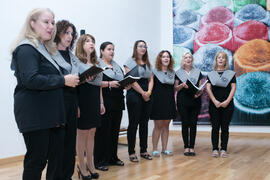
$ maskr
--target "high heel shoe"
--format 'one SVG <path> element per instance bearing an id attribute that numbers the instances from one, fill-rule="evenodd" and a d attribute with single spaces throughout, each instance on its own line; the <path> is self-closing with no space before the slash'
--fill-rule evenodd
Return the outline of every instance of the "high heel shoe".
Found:
<path id="1" fill-rule="evenodd" d="M 90 175 L 84 176 L 81 171 L 79 167 L 79 165 L 77 165 L 77 171 L 79 179 L 82 177 L 82 180 L 91 180 L 92 179 Z"/>
<path id="2" fill-rule="evenodd" d="M 94 179 L 98 179 L 99 178 L 99 174 L 97 173 L 92 173 L 90 169 L 86 163 L 86 168 L 89 172 L 91 174 L 91 178 Z"/>

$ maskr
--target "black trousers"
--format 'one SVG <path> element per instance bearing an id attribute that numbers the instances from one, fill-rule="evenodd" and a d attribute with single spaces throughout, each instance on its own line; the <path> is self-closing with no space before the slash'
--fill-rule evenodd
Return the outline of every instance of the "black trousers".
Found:
<path id="1" fill-rule="evenodd" d="M 128 146 L 128 151 L 129 155 L 130 155 L 135 153 L 136 135 L 137 129 L 139 124 L 139 128 L 140 148 L 140 153 L 142 153 L 147 152 L 147 148 L 148 128 L 148 123 L 151 110 L 151 101 L 145 102 L 142 97 L 138 93 L 134 92 L 128 92 L 126 98 L 129 121 L 129 122 L 127 134 Z"/>
<path id="2" fill-rule="evenodd" d="M 111 162 L 114 162 L 118 160 L 117 152 L 118 146 L 118 140 L 122 115 L 122 110 L 112 110 L 110 111 L 106 111 L 104 115 L 102 115 L 101 120 L 101 126 L 96 129 L 95 137 L 94 154 L 94 162 L 95 166 L 102 166 L 107 165 Z"/>
<path id="3" fill-rule="evenodd" d="M 211 120 L 212 127 L 211 138 L 212 142 L 213 150 L 219 150 L 218 145 L 219 147 L 219 131 L 221 128 L 221 150 L 227 150 L 227 146 L 229 137 L 229 125 L 233 114 L 234 106 L 232 102 L 225 108 L 221 108 L 223 107 L 217 108 L 216 108 L 214 104 L 211 103 L 209 106 L 210 122 Z"/>
<path id="4" fill-rule="evenodd" d="M 24 160 L 23 180 L 40 180 L 41 178 L 42 172 L 46 165 L 48 159 L 48 163 L 46 177 L 47 180 L 61 180 L 62 164 L 63 153 L 64 141 L 64 136 L 65 132 L 64 128 L 60 127 L 58 128 L 46 129 L 23 133 L 23 135 L 27 151 L 25 155 Z"/>
<path id="5" fill-rule="evenodd" d="M 182 124 L 182 136 L 184 144 L 184 148 L 194 148 L 196 136 L 197 128 L 197 121 L 198 115 L 200 111 L 200 106 L 196 107 L 179 106 L 178 109 L 181 118 Z"/>
<path id="6" fill-rule="evenodd" d="M 71 180 L 74 172 L 75 161 L 76 151 L 76 142 L 77 122 L 77 116 L 78 108 L 76 99 L 75 95 L 72 97 L 68 97 L 70 98 L 65 97 L 65 102 L 66 120 L 67 122 L 65 128 L 64 147 L 63 166 L 63 180 Z"/>

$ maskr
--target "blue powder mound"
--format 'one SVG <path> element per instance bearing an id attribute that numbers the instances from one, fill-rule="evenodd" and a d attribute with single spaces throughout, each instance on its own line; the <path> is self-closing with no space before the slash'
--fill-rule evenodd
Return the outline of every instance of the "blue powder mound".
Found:
<path id="1" fill-rule="evenodd" d="M 249 4 L 245 6 L 242 9 L 236 13 L 235 16 L 236 18 L 241 20 L 244 21 L 253 20 L 257 20 L 259 21 L 265 18 L 266 16 L 266 10 L 262 7 L 260 5 L 254 4 Z"/>
<path id="2" fill-rule="evenodd" d="M 270 112 L 270 73 L 264 72 L 250 72 L 237 77 L 236 92 L 234 98 L 238 101 L 236 102 L 242 105 L 242 107 L 238 109 L 240 109 L 247 112 L 251 111 L 244 108 L 245 107 L 257 110 L 266 111 Z"/>
<path id="3" fill-rule="evenodd" d="M 198 49 L 195 53 L 194 56 L 194 63 L 195 67 L 201 70 L 203 74 L 204 75 L 213 70 L 213 64 L 215 56 L 218 51 L 222 51 L 226 52 L 228 56 L 230 69 L 233 69 L 233 57 L 231 51 L 230 51 L 215 44 L 206 44 Z"/>
<path id="4" fill-rule="evenodd" d="M 184 10 L 179 12 L 175 15 L 174 20 L 174 24 L 177 25 L 187 25 L 192 23 L 196 21 L 197 21 L 198 17 L 197 19 L 197 14 L 196 14 L 193 12 L 189 10 Z"/>
<path id="5" fill-rule="evenodd" d="M 176 44 L 181 44 L 191 39 L 192 38 L 194 38 L 195 32 L 196 31 L 192 29 L 184 26 L 174 26 L 173 33 L 173 43 Z"/>

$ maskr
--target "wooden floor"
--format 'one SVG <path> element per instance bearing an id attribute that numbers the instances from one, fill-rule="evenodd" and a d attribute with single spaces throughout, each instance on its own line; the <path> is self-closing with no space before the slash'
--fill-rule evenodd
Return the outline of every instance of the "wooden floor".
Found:
<path id="1" fill-rule="evenodd" d="M 173 131 L 175 132 L 171 132 L 168 145 L 169 149 L 174 151 L 174 155 L 170 157 L 166 156 L 155 158 L 151 161 L 141 159 L 140 163 L 133 163 L 129 162 L 127 152 L 127 146 L 119 145 L 119 158 L 125 162 L 125 166 L 123 167 L 110 166 L 108 172 L 100 172 L 100 179 L 109 180 L 124 180 L 128 179 L 133 180 L 141 179 L 148 180 L 165 180 L 169 179 L 176 180 L 240 180 L 270 180 L 270 134 L 248 133 L 231 133 L 230 137 L 228 150 L 229 156 L 228 158 L 215 158 L 211 157 L 211 149 L 210 132 L 198 132 L 195 150 L 198 156 L 192 157 L 187 157 L 183 155 L 183 143 L 179 132 Z M 5 160 L 0 160 L 0 180 L 17 180 L 21 179 L 22 169 L 22 157 L 18 157 Z M 149 138 L 149 152 L 151 152 L 151 138 Z M 79 180 L 76 172 L 73 177 L 74 180 Z M 120 141 L 125 144 L 126 138 L 122 137 Z M 43 172 L 43 180 L 45 176 Z M 136 152 L 139 152 L 138 147 Z"/>

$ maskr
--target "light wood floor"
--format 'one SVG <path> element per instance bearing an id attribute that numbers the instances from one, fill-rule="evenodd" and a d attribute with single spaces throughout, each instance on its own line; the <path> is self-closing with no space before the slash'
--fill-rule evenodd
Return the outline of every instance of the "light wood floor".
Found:
<path id="1" fill-rule="evenodd" d="M 169 179 L 176 180 L 227 180 L 270 180 L 270 134 L 248 133 L 231 133 L 230 137 L 228 150 L 229 156 L 228 158 L 211 158 L 211 149 L 210 132 L 198 132 L 195 150 L 198 156 L 192 157 L 187 157 L 183 155 L 183 144 L 180 132 L 175 131 L 170 134 L 168 149 L 173 150 L 174 151 L 174 155 L 170 157 L 164 155 L 151 161 L 141 159 L 140 163 L 131 163 L 128 159 L 127 150 L 127 146 L 119 145 L 119 158 L 125 162 L 125 167 L 111 166 L 108 172 L 100 172 L 100 179 L 121 180 L 131 179 L 158 180 L 165 180 Z M 21 179 L 22 169 L 22 161 L 23 157 L 17 157 L 4 160 L 0 160 L 0 180 L 14 180 Z M 126 137 L 122 137 L 120 142 L 126 143 Z M 149 138 L 149 152 L 151 152 L 151 138 Z M 76 172 L 73 177 L 74 180 L 79 180 Z M 139 152 L 138 147 L 136 152 Z"/>

